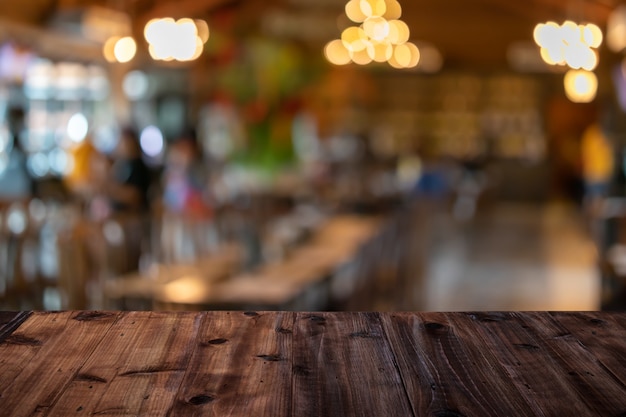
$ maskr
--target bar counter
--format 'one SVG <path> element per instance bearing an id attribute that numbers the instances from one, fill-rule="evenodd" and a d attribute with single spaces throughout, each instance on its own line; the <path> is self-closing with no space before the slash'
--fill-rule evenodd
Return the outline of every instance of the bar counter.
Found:
<path id="1" fill-rule="evenodd" d="M 138 416 L 451 416 L 626 416 L 626 313 L 610 312 L 353 313 L 261 312 L 248 311 L 162 312 L 67 311 L 63 312 L 0 312 L 0 416 L 84 416 L 95 415 Z"/>

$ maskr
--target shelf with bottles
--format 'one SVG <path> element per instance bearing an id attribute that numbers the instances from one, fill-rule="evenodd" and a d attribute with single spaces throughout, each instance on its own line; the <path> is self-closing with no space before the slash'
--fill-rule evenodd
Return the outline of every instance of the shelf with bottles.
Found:
<path id="1" fill-rule="evenodd" d="M 371 119 L 374 125 L 372 132 L 386 132 L 386 138 L 380 140 L 395 141 L 388 148 L 397 147 L 399 152 L 412 146 L 406 143 L 434 142 L 438 154 L 456 158 L 471 157 L 475 154 L 489 152 L 494 158 L 536 160 L 542 159 L 545 151 L 545 135 L 542 108 L 544 79 L 535 77 L 513 74 L 484 75 L 464 74 L 460 73 L 429 76 L 402 75 L 378 77 L 379 102 Z"/>

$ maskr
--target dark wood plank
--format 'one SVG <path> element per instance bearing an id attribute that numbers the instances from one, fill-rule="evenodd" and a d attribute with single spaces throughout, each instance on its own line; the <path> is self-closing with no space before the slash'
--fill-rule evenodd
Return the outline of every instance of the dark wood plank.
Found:
<path id="1" fill-rule="evenodd" d="M 188 365 L 188 369 L 175 403 L 166 415 L 170 416 L 261 416 L 276 417 L 290 415 L 291 402 L 292 344 L 294 313 L 284 312 L 208 312 L 201 328 L 195 351 Z"/>
<path id="2" fill-rule="evenodd" d="M 51 409 L 48 415 L 61 417 L 81 413 L 85 415 L 109 415 L 148 416 L 163 415 L 172 405 L 187 368 L 188 363 L 194 348 L 202 317 L 202 313 L 165 313 L 129 312 L 124 314 L 107 332 L 102 341 L 79 371 Z"/>
<path id="3" fill-rule="evenodd" d="M 66 387 L 76 376 L 80 368 L 103 338 L 107 330 L 117 319 L 119 313 L 81 312 L 62 312 L 60 313 L 35 313 L 0 344 L 0 400 L 3 414 L 15 417 L 46 413 Z"/>
<path id="4" fill-rule="evenodd" d="M 395 313 L 383 315 L 383 325 L 392 346 L 415 415 L 450 416 L 520 416 L 539 415 L 520 392 L 520 388 L 510 380 L 510 374 L 498 361 L 486 354 L 480 343 L 462 326 L 450 319 L 450 315 L 443 313 Z"/>
<path id="5" fill-rule="evenodd" d="M 0 311 L 0 344 L 19 327 L 32 313 L 27 311 L 23 312 L 10 312 Z"/>
<path id="6" fill-rule="evenodd" d="M 599 398 L 593 388 L 589 386 L 589 391 L 582 391 L 581 386 L 575 383 L 576 377 L 570 373 L 578 360 L 590 360 L 575 353 L 578 349 L 576 341 L 567 340 L 566 331 L 562 328 L 548 336 L 546 325 L 541 323 L 540 316 L 549 316 L 545 313 L 531 313 L 512 312 L 508 313 L 471 313 L 464 315 L 455 315 L 451 319 L 468 329 L 469 336 L 482 347 L 485 353 L 506 370 L 510 377 L 506 384 L 515 387 L 531 405 L 536 415 L 578 415 L 582 416 L 597 415 L 619 415 L 614 413 L 599 413 L 590 403 Z M 587 368 L 587 364 L 581 364 L 581 368 Z"/>
<path id="7" fill-rule="evenodd" d="M 532 349 L 544 359 L 549 358 L 555 370 L 563 381 L 568 384 L 576 394 L 576 397 L 568 398 L 561 396 L 555 396 L 556 400 L 567 404 L 576 400 L 587 405 L 592 411 L 591 415 L 614 416 L 626 414 L 626 386 L 624 382 L 625 369 L 610 370 L 600 362 L 594 352 L 589 349 L 553 316 L 543 313 L 516 314 L 529 333 L 534 335 L 537 340 L 538 349 Z M 615 372 L 619 373 L 618 377 Z"/>
<path id="8" fill-rule="evenodd" d="M 626 327 L 619 324 L 617 320 L 626 317 L 625 313 L 574 312 L 562 313 L 556 312 L 551 314 L 556 320 L 570 332 L 572 337 L 581 342 L 581 347 L 589 351 L 601 367 L 605 368 L 607 372 L 623 386 L 626 386 Z"/>
<path id="9" fill-rule="evenodd" d="M 293 364 L 293 406 L 290 415 L 299 416 L 409 416 L 413 415 L 389 346 L 380 323 L 380 316 L 376 313 L 344 313 L 340 314 L 326 313 L 298 313 L 294 329 Z"/>

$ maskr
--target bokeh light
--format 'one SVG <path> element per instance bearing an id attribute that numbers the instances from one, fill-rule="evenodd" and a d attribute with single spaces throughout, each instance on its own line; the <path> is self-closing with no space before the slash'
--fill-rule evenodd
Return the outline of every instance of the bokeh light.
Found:
<path id="1" fill-rule="evenodd" d="M 38 152 L 29 156 L 27 160 L 27 168 L 31 175 L 36 178 L 41 178 L 45 177 L 49 174 L 50 168 L 49 160 L 46 154 L 42 152 Z"/>
<path id="2" fill-rule="evenodd" d="M 594 100 L 597 92 L 598 82 L 596 75 L 592 72 L 583 70 L 569 70 L 565 75 L 564 80 L 564 84 L 566 96 L 573 102 L 578 103 L 587 103 Z"/>
<path id="3" fill-rule="evenodd" d="M 401 20 L 402 8 L 398 0 L 349 0 L 345 6 L 346 17 L 353 22 L 361 25 L 344 27 L 341 33 L 340 40 L 341 46 L 338 39 L 327 43 L 324 48 L 324 55 L 329 62 L 335 65 L 345 65 L 351 61 L 359 65 L 365 65 L 371 62 L 387 62 L 394 68 L 414 68 L 420 60 L 420 52 L 415 44 L 407 45 L 410 35 L 410 30 L 407 24 Z"/>
<path id="4" fill-rule="evenodd" d="M 356 23 L 362 23 L 367 17 L 361 10 L 360 4 L 360 0 L 351 0 L 346 3 L 345 10 L 346 16 L 352 21 Z"/>
<path id="5" fill-rule="evenodd" d="M 373 43 L 367 47 L 367 51 L 369 56 L 373 61 L 378 62 L 386 62 L 392 57 L 393 51 L 393 46 L 388 43 Z"/>
<path id="6" fill-rule="evenodd" d="M 172 18 L 165 18 L 161 19 L 153 19 L 148 22 L 144 29 L 144 36 L 149 44 L 149 52 L 152 58 L 156 60 L 170 61 L 174 60 L 181 61 L 191 61 L 196 59 L 201 56 L 204 47 L 204 43 L 208 41 L 210 35 L 209 26 L 204 20 L 183 18 L 176 21 Z"/>
<path id="7" fill-rule="evenodd" d="M 327 43 L 324 49 L 324 54 L 327 60 L 331 63 L 335 65 L 345 65 L 351 62 L 350 53 L 341 40 L 336 39 Z"/>
<path id="8" fill-rule="evenodd" d="M 626 5 L 622 4 L 613 10 L 609 16 L 607 23 L 606 39 L 608 48 L 615 52 L 622 52 L 626 47 Z"/>
<path id="9" fill-rule="evenodd" d="M 87 135 L 89 129 L 89 125 L 86 117 L 81 113 L 75 113 L 69 118 L 66 129 L 68 137 L 75 143 L 79 143 L 83 141 Z"/>
<path id="10" fill-rule="evenodd" d="M 119 37 L 113 36 L 115 37 L 111 37 L 104 43 L 103 48 L 103 55 L 107 62 L 111 63 L 115 63 L 117 60 L 114 52 L 115 46 L 118 41 L 121 38 Z"/>
<path id="11" fill-rule="evenodd" d="M 360 7 L 363 14 L 367 17 L 372 17 L 383 16 L 387 9 L 386 2 L 383 0 L 360 0 Z"/>
<path id="12" fill-rule="evenodd" d="M 341 39 L 344 45 L 349 51 L 354 52 L 361 51 L 365 49 L 367 45 L 366 40 L 367 40 L 367 36 L 362 28 L 358 27 L 349 27 L 343 31 L 341 35 Z"/>
<path id="13" fill-rule="evenodd" d="M 140 100 L 146 98 L 148 92 L 149 86 L 149 81 L 147 75 L 142 71 L 138 70 L 134 70 L 126 74 L 123 80 L 122 86 L 125 94 L 129 99 L 134 100 Z"/>
<path id="14" fill-rule="evenodd" d="M 118 39 L 114 46 L 113 52 L 116 60 L 121 63 L 125 63 L 131 61 L 134 57 L 137 51 L 137 45 L 135 41 L 132 37 L 127 36 L 122 38 Z"/>
<path id="15" fill-rule="evenodd" d="M 533 32 L 533 38 L 540 48 L 540 55 L 544 62 L 550 65 L 566 65 L 572 69 L 580 69 L 593 70 L 598 64 L 598 56 L 596 50 L 601 44 L 603 39 L 602 32 L 598 26 L 594 24 L 578 25 L 575 22 L 567 20 L 560 26 L 554 22 L 541 23 L 536 25 Z"/>
<path id="16" fill-rule="evenodd" d="M 410 31 L 408 25 L 404 21 L 400 20 L 391 20 L 388 22 L 389 26 L 389 41 L 394 44 L 397 45 L 407 42 L 410 36 Z"/>
<path id="17" fill-rule="evenodd" d="M 210 30 L 208 25 L 207 22 L 201 19 L 195 19 L 194 21 L 197 29 L 197 33 L 201 43 L 206 43 L 208 40 L 210 36 Z"/>
<path id="18" fill-rule="evenodd" d="M 399 2 L 395 0 L 388 0 L 386 3 L 386 12 L 381 16 L 388 20 L 397 19 L 401 18 L 402 12 L 402 8 Z"/>
<path id="19" fill-rule="evenodd" d="M 64 176 L 71 172 L 74 166 L 74 161 L 73 156 L 64 150 L 60 148 L 56 148 L 48 154 L 48 162 L 50 169 L 53 173 L 57 175 Z"/>
<path id="20" fill-rule="evenodd" d="M 388 37 L 390 29 L 389 22 L 388 24 L 387 20 L 381 17 L 373 17 L 366 19 L 363 23 L 363 30 L 368 37 L 373 41 L 382 42 Z"/>
<path id="21" fill-rule="evenodd" d="M 163 153 L 165 144 L 163 135 L 160 129 L 154 125 L 150 125 L 145 128 L 141 131 L 140 138 L 140 145 L 142 150 L 147 156 L 152 157 L 156 157 Z"/>

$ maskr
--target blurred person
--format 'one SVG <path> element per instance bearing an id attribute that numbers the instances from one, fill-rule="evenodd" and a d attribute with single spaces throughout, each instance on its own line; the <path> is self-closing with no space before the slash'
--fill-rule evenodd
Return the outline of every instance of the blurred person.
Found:
<path id="1" fill-rule="evenodd" d="M 5 170 L 0 173 L 0 200 L 10 201 L 21 200 L 26 200 L 32 196 L 33 192 L 33 183 L 31 178 L 28 173 L 26 165 L 26 154 L 22 149 L 19 137 L 24 131 L 24 118 L 25 116 L 23 108 L 13 108 L 8 111 L 7 129 L 10 136 L 7 141 L 11 144 L 10 150 L 6 150 L 8 161 Z"/>
<path id="2" fill-rule="evenodd" d="M 164 189 L 163 202 L 167 210 L 194 217 L 203 217 L 210 216 L 211 212 L 210 207 L 205 200 L 206 195 L 205 188 L 207 177 L 201 158 L 201 153 L 192 131 L 187 131 L 171 145 L 167 158 L 164 174 Z"/>
<path id="3" fill-rule="evenodd" d="M 583 204 L 583 209 L 586 216 L 591 235 L 600 249 L 605 248 L 612 244 L 615 239 L 614 232 L 617 228 L 615 222 L 615 218 L 606 218 L 603 208 L 605 199 L 608 195 L 614 172 L 614 151 L 609 139 L 605 134 L 602 127 L 598 122 L 594 122 L 585 129 L 582 135 L 580 144 L 581 152 L 581 170 L 584 187 Z"/>
<path id="4" fill-rule="evenodd" d="M 137 133 L 133 129 L 125 128 L 121 133 L 119 141 L 113 153 L 113 160 L 110 170 L 110 175 L 102 184 L 102 190 L 109 200 L 113 211 L 118 213 L 129 212 L 146 212 L 149 208 L 148 192 L 151 184 L 151 174 L 149 169 L 142 158 L 142 154 Z"/>
<path id="5" fill-rule="evenodd" d="M 71 169 L 63 178 L 64 183 L 71 193 L 85 200 L 89 200 L 95 193 L 95 184 L 99 183 L 101 179 L 97 174 L 95 169 L 97 165 L 96 160 L 100 158 L 99 152 L 95 147 L 89 137 L 88 137 L 70 150 L 72 165 Z"/>
<path id="6" fill-rule="evenodd" d="M 614 171 L 614 151 L 609 139 L 605 134 L 600 124 L 595 121 L 585 129 L 581 138 L 581 151 L 582 173 L 585 189 L 584 202 L 584 206 L 590 215 L 595 217 L 600 214 L 601 205 L 609 190 Z"/>
<path id="7" fill-rule="evenodd" d="M 94 197 L 91 202 L 90 213 L 102 232 L 101 246 L 91 242 L 95 256 L 99 259 L 101 267 L 116 275 L 138 270 L 141 255 L 150 243 L 150 209 L 148 193 L 151 185 L 151 172 L 143 160 L 137 133 L 133 129 L 123 128 L 119 140 L 110 161 L 100 158 L 94 158 L 92 169 L 95 181 L 100 181 L 96 186 Z"/>
<path id="8" fill-rule="evenodd" d="M 203 163 L 202 156 L 193 130 L 188 129 L 171 145 L 166 158 L 165 169 L 163 175 L 163 195 L 162 200 L 164 209 L 160 241 L 163 252 L 162 256 L 165 261 L 192 261 L 209 250 L 215 241 L 214 231 L 212 223 L 213 211 L 207 195 L 208 173 Z"/>

